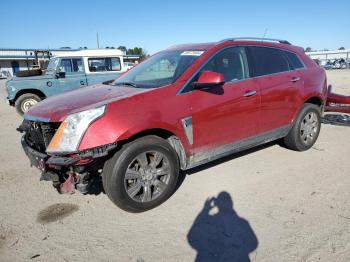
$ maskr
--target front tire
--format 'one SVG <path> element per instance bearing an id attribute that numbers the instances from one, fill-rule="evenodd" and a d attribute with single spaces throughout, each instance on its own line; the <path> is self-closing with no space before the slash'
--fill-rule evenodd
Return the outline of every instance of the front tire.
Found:
<path id="1" fill-rule="evenodd" d="M 110 159 L 105 163 L 102 177 L 104 189 L 106 193 L 113 203 L 122 209 L 129 212 L 143 212 L 158 206 L 168 199 L 175 190 L 178 178 L 179 170 L 179 161 L 176 153 L 169 143 L 163 139 L 156 136 L 147 136 L 126 144 Z"/>
<path id="2" fill-rule="evenodd" d="M 27 94 L 21 94 L 23 95 L 19 96 L 15 102 L 15 107 L 18 114 L 22 115 L 25 113 L 33 106 L 37 103 L 41 101 L 41 98 L 38 96 L 34 94 L 30 93 L 25 93 Z"/>
<path id="3" fill-rule="evenodd" d="M 284 143 L 287 148 L 297 151 L 304 151 L 310 149 L 315 143 L 319 135 L 321 127 L 321 116 L 320 107 L 316 105 L 308 103 L 305 103 L 301 109 L 299 114 L 295 120 L 292 128 L 288 134 L 284 139 Z"/>

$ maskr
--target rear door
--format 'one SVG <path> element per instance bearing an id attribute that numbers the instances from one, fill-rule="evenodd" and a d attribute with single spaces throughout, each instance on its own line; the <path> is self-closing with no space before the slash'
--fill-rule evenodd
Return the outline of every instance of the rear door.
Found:
<path id="1" fill-rule="evenodd" d="M 285 127 L 291 123 L 300 103 L 300 99 L 299 94 L 303 86 L 303 82 L 300 73 L 292 68 L 291 64 L 287 56 L 283 50 L 267 47 L 255 46 L 251 46 L 248 48 L 249 58 L 253 65 L 254 63 L 253 75 L 258 82 L 260 88 L 261 100 L 260 132 L 262 133 Z"/>
<path id="2" fill-rule="evenodd" d="M 86 76 L 84 71 L 83 60 L 83 59 L 79 57 L 80 58 L 62 58 L 60 59 L 60 63 L 58 67 L 58 71 L 60 72 L 64 72 L 65 73 L 65 77 L 63 78 L 59 78 L 55 81 L 57 81 L 57 88 L 55 88 L 55 92 L 58 93 L 64 92 L 87 86 L 87 81 Z"/>
<path id="3" fill-rule="evenodd" d="M 255 80 L 249 78 L 249 72 L 245 49 L 244 47 L 230 47 L 218 53 L 202 68 L 198 74 L 192 81 L 196 81 L 200 73 L 204 71 L 213 71 L 223 74 L 225 79 L 225 84 L 220 87 L 215 87 L 202 90 L 193 90 L 191 96 L 193 131 L 193 143 L 194 151 L 198 153 L 202 151 L 206 151 L 217 148 L 221 146 L 234 143 L 257 134 L 258 130 L 260 103 L 260 94 Z M 216 155 L 221 152 L 215 152 Z"/>

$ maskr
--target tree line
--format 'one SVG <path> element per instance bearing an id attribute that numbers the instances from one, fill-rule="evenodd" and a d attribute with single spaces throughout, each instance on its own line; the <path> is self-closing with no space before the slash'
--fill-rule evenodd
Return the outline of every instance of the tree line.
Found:
<path id="1" fill-rule="evenodd" d="M 307 47 L 303 50 L 305 50 L 305 52 L 320 51 L 328 51 L 330 50 L 326 48 L 321 50 L 312 49 L 311 47 Z M 337 49 L 339 50 L 345 50 L 345 47 L 341 47 L 339 48 Z"/>

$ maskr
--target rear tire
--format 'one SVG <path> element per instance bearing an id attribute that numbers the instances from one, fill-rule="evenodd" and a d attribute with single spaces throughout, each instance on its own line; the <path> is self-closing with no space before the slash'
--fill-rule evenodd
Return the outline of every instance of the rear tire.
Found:
<path id="1" fill-rule="evenodd" d="M 146 136 L 124 145 L 114 156 L 105 163 L 102 178 L 104 190 L 112 202 L 123 210 L 130 212 L 143 212 L 158 206 L 168 199 L 174 191 L 176 187 L 179 173 L 179 161 L 176 153 L 169 143 L 163 139 L 156 136 Z"/>
<path id="2" fill-rule="evenodd" d="M 34 94 L 30 93 L 26 93 L 18 97 L 16 101 L 15 102 L 15 107 L 17 112 L 21 115 L 22 115 L 28 111 L 31 107 L 42 100 L 40 97 Z"/>
<path id="3" fill-rule="evenodd" d="M 295 120 L 292 128 L 288 134 L 283 140 L 286 147 L 293 150 L 298 151 L 303 151 L 307 150 L 312 147 L 315 143 L 319 135 L 321 127 L 321 116 L 320 107 L 316 105 L 308 103 L 305 103 L 299 113 Z"/>

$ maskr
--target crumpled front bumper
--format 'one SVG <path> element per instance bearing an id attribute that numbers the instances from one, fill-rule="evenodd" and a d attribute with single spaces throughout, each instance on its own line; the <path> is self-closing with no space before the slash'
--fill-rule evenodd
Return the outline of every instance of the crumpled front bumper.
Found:
<path id="1" fill-rule="evenodd" d="M 31 165 L 36 167 L 40 170 L 44 172 L 46 171 L 46 163 L 49 157 L 48 155 L 40 152 L 30 147 L 25 140 L 25 136 L 23 136 L 21 140 L 21 142 L 23 149 L 30 161 Z"/>
<path id="2" fill-rule="evenodd" d="M 108 155 L 109 151 L 117 147 L 117 143 L 104 146 L 99 148 L 95 148 L 87 151 L 70 155 L 64 156 L 51 156 L 45 153 L 40 152 L 34 149 L 29 146 L 25 139 L 25 135 L 21 138 L 21 142 L 23 149 L 30 161 L 31 165 L 37 167 L 40 171 L 46 172 L 50 168 L 59 169 L 63 167 L 69 167 L 77 165 L 84 165 L 91 162 L 94 159 L 106 156 Z"/>
<path id="3" fill-rule="evenodd" d="M 44 172 L 46 172 L 48 168 L 52 167 L 56 168 L 73 166 L 75 164 L 84 159 L 88 158 L 88 156 L 86 155 L 78 155 L 78 154 L 74 156 L 50 156 L 44 153 L 38 151 L 30 147 L 26 141 L 25 140 L 25 136 L 23 136 L 21 142 L 23 149 L 30 161 L 31 165 L 36 167 L 40 170 Z"/>

